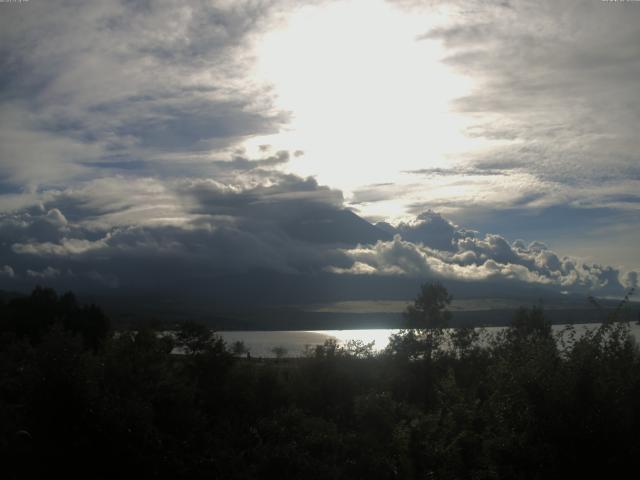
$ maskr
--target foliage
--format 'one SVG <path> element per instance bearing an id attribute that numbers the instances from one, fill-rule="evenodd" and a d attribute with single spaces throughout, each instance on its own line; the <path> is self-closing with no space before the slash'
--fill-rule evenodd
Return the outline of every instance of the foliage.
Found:
<path id="1" fill-rule="evenodd" d="M 453 299 L 443 285 L 437 282 L 421 284 L 420 292 L 412 304 L 407 307 L 404 313 L 404 317 L 407 328 L 392 336 L 387 353 L 407 359 L 430 358 L 436 354 L 442 345 L 446 328 L 451 317 L 451 313 L 446 309 Z M 464 342 L 460 336 L 460 342 Z"/>
<path id="2" fill-rule="evenodd" d="M 372 346 L 356 342 L 342 346 L 331 340 L 309 351 L 306 357 L 288 361 L 246 360 L 204 326 L 183 323 L 173 337 L 147 328 L 92 337 L 85 327 L 68 320 L 71 313 L 84 311 L 71 296 L 58 297 L 54 292 L 40 289 L 27 299 L 1 306 L 0 361 L 0 456 L 6 478 L 42 478 L 61 473 L 66 478 L 113 478 L 123 475 L 144 478 L 212 478 L 459 479 L 615 477 L 639 456 L 640 353 L 625 323 L 611 320 L 582 333 L 569 327 L 560 341 L 554 336 L 541 307 L 517 310 L 510 328 L 489 338 L 473 329 L 446 329 L 443 314 L 451 299 L 442 286 L 435 298 L 424 294 L 412 307 L 430 320 L 397 336 L 385 354 L 373 355 Z M 424 333 L 439 330 L 438 345 L 425 353 Z"/>
<path id="3" fill-rule="evenodd" d="M 100 308 L 94 305 L 79 306 L 74 293 L 68 292 L 59 297 L 53 289 L 44 288 L 37 286 L 29 296 L 11 299 L 8 304 L 1 306 L 0 331 L 15 334 L 18 338 L 27 340 L 33 344 L 38 344 L 44 335 L 57 325 L 70 333 L 80 335 L 86 347 L 94 350 L 100 348 L 106 339 L 110 328 L 109 321 Z"/>
<path id="4" fill-rule="evenodd" d="M 176 345 L 183 349 L 184 353 L 188 355 L 194 355 L 208 351 L 212 349 L 219 349 L 223 348 L 223 342 L 211 329 L 202 324 L 192 321 L 184 321 L 179 324 L 177 331 L 175 335 Z"/>
<path id="5" fill-rule="evenodd" d="M 421 285 L 420 292 L 413 304 L 408 306 L 405 313 L 408 328 L 421 329 L 440 329 L 446 327 L 451 316 L 450 312 L 446 309 L 452 301 L 452 297 L 443 285 L 437 282 L 432 282 Z"/>
<path id="6" fill-rule="evenodd" d="M 243 341 L 238 340 L 234 342 L 231 346 L 231 350 L 234 356 L 235 356 L 239 357 L 249 353 L 249 351 Z"/>
<path id="7" fill-rule="evenodd" d="M 272 353 L 277 357 L 275 358 L 280 359 L 284 358 L 287 353 L 287 349 L 285 347 L 281 346 L 276 346 L 272 348 Z"/>

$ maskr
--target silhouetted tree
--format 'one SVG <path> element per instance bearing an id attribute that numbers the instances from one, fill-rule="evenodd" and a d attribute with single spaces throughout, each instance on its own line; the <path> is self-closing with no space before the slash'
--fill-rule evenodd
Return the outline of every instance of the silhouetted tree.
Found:
<path id="1" fill-rule="evenodd" d="M 452 301 L 452 297 L 443 285 L 438 282 L 429 282 L 421 285 L 420 292 L 412 304 L 407 307 L 404 316 L 407 326 L 414 329 L 439 329 L 447 327 L 451 316 L 450 312 L 446 309 Z"/>
<path id="2" fill-rule="evenodd" d="M 444 331 L 450 299 L 444 287 L 426 286 L 409 310 L 416 321 L 392 342 L 392 355 L 374 355 L 362 341 L 340 346 L 334 338 L 310 351 L 306 357 L 284 362 L 237 361 L 221 339 L 203 325 L 183 324 L 174 338 L 148 327 L 119 331 L 96 349 L 89 348 L 84 309 L 70 293 L 60 296 L 41 288 L 33 295 L 0 307 L 0 459 L 5 478 L 114 478 L 126 471 L 128 476 L 160 479 L 191 478 L 319 478 L 415 479 L 422 478 L 518 478 L 522 479 L 616 477 L 640 456 L 638 403 L 640 399 L 640 353 L 624 321 L 608 322 L 573 337 L 559 347 L 541 308 L 518 309 L 510 326 L 479 346 L 474 331 L 454 330 L 450 344 L 426 343 L 431 334 Z M 37 321 L 23 325 L 14 322 L 33 313 Z M 177 355 L 174 348 L 180 342 L 188 355 Z"/>
<path id="3" fill-rule="evenodd" d="M 202 353 L 208 349 L 215 347 L 215 343 L 220 340 L 210 328 L 200 323 L 192 321 L 185 321 L 180 323 L 175 336 L 176 344 L 184 349 L 185 354 L 192 355 Z"/>
<path id="4" fill-rule="evenodd" d="M 243 341 L 238 340 L 233 343 L 231 347 L 231 350 L 234 356 L 239 357 L 240 357 L 248 353 L 249 351 Z"/>
<path id="5" fill-rule="evenodd" d="M 452 297 L 443 285 L 438 282 L 429 282 L 421 285 L 419 293 L 412 305 L 408 306 L 404 313 L 405 322 L 407 329 L 391 337 L 387 352 L 397 356 L 408 358 L 416 358 L 425 357 L 430 358 L 439 347 L 443 337 L 443 330 L 448 324 L 452 314 L 445 308 L 452 302 Z"/>
<path id="6" fill-rule="evenodd" d="M 95 350 L 102 346 L 110 331 L 110 321 L 97 305 L 79 306 L 74 293 L 68 292 L 59 297 L 53 289 L 37 286 L 29 296 L 12 299 L 5 308 L 0 323 L 0 331 L 6 331 L 11 332 L 20 338 L 26 338 L 33 344 L 39 343 L 46 334 L 54 325 L 59 324 L 67 331 L 81 336 L 84 342 L 85 347 Z"/>
<path id="7" fill-rule="evenodd" d="M 542 306 L 534 306 L 530 309 L 523 307 L 519 307 L 516 312 L 510 325 L 508 332 L 513 337 L 525 338 L 533 336 L 547 338 L 551 336 L 551 323 L 545 317 Z"/>
<path id="8" fill-rule="evenodd" d="M 273 347 L 271 351 L 275 355 L 278 360 L 282 359 L 287 353 L 287 349 L 285 347 L 281 346 L 275 346 L 277 347 Z"/>

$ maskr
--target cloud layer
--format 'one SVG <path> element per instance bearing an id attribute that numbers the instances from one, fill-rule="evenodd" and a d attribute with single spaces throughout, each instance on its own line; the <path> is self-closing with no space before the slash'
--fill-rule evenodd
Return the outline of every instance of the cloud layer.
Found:
<path id="1" fill-rule="evenodd" d="M 107 0 L 98 4 L 78 1 L 60 2 L 30 2 L 19 5 L 3 5 L 0 20 L 0 52 L 2 95 L 0 99 L 0 178 L 17 185 L 61 184 L 84 176 L 121 171 L 177 169 L 208 162 L 212 152 L 223 152 L 248 135 L 275 132 L 286 119 L 287 113 L 273 110 L 267 85 L 256 85 L 249 77 L 251 43 L 268 24 L 277 10 L 270 2 L 182 2 L 167 0 L 156 2 Z"/>
<path id="2" fill-rule="evenodd" d="M 529 283 L 555 287 L 558 291 L 577 292 L 593 291 L 603 294 L 620 294 L 626 288 L 636 287 L 637 281 L 637 272 L 622 272 L 612 267 L 585 263 L 567 256 L 560 257 L 542 242 L 536 241 L 527 244 L 522 239 L 510 243 L 497 233 L 480 236 L 478 232 L 457 228 L 437 213 L 429 211 L 419 216 L 413 224 L 400 224 L 395 230 L 395 235 L 392 241 L 380 241 L 372 245 L 362 245 L 344 252 L 354 263 L 348 268 L 332 268 L 337 273 L 410 276 L 418 278 L 435 278 L 444 280 L 477 281 L 511 281 L 517 283 Z"/>
<path id="3" fill-rule="evenodd" d="M 77 277 L 112 285 L 151 285 L 155 282 L 170 284 L 184 278 L 211 277 L 257 269 L 266 269 L 278 272 L 295 273 L 318 270 L 341 257 L 340 252 L 319 246 L 302 235 L 313 221 L 323 226 L 330 244 L 353 244 L 350 240 L 342 241 L 343 230 L 339 222 L 345 214 L 358 218 L 343 209 L 341 192 L 321 186 L 312 178 L 302 178 L 272 169 L 286 159 L 287 153 L 281 152 L 274 156 L 254 161 L 239 157 L 216 165 L 219 170 L 215 178 L 182 178 L 163 181 L 157 179 L 117 177 L 90 181 L 72 188 L 42 192 L 34 205 L 0 215 L 1 257 L 6 264 L 3 270 L 5 278 L 57 279 Z M 375 228 L 361 220 L 370 229 Z"/>
<path id="4" fill-rule="evenodd" d="M 81 188 L 47 192 L 38 205 L 0 216 L 1 285 L 6 288 L 39 282 L 90 289 L 113 288 L 144 291 L 156 288 L 179 290 L 205 290 L 208 282 L 235 275 L 252 275 L 261 270 L 304 278 L 329 272 L 335 275 L 350 275 L 356 285 L 360 275 L 411 278 L 416 280 L 435 279 L 494 285 L 496 296 L 507 282 L 516 289 L 524 285 L 541 285 L 557 291 L 618 295 L 637 283 L 637 274 L 558 255 L 541 242 L 506 241 L 502 236 L 458 228 L 438 213 L 428 210 L 409 223 L 371 225 L 344 207 L 341 193 L 303 178 L 261 166 L 263 162 L 239 158 L 221 168 L 235 170 L 228 180 L 185 178 L 163 183 L 149 179 L 127 180 L 119 177 L 111 184 L 90 182 Z"/>
<path id="5" fill-rule="evenodd" d="M 303 162 L 305 153 L 261 145 L 256 156 L 240 148 L 247 140 L 282 131 L 296 112 L 278 110 L 273 87 L 253 77 L 255 47 L 265 33 L 279 26 L 300 3 L 286 0 L 244 1 L 109 0 L 92 2 L 71 1 L 0 3 L 0 289 L 29 289 L 35 282 L 88 290 L 106 288 L 132 292 L 165 288 L 206 290 L 213 280 L 265 271 L 308 278 L 328 272 L 357 282 L 366 276 L 451 279 L 456 281 L 545 286 L 557 290 L 618 294 L 637 282 L 637 273 L 578 259 L 574 252 L 598 257 L 618 237 L 611 264 L 625 263 L 617 252 L 627 252 L 629 270 L 637 269 L 634 239 L 640 240 L 640 141 L 635 129 L 640 116 L 638 84 L 640 9 L 605 2 L 495 1 L 389 2 L 400 8 L 447 12 L 446 22 L 425 30 L 414 42 L 436 43 L 445 50 L 444 62 L 453 70 L 473 80 L 474 88 L 451 107 L 472 122 L 465 135 L 486 140 L 492 147 L 463 153 L 446 167 L 402 168 L 404 148 L 390 149 L 390 161 L 407 181 L 360 185 L 358 173 L 371 168 L 371 160 L 356 153 L 344 171 L 354 172 L 351 190 L 341 191 L 294 172 L 291 161 Z M 536 243 L 517 241 L 517 237 L 546 239 L 564 255 Z M 385 203 L 392 207 L 388 216 L 375 211 Z M 375 94 L 367 107 L 376 112 Z M 375 137 L 366 148 L 376 151 Z M 373 226 L 363 216 L 381 221 Z"/>
<path id="6" fill-rule="evenodd" d="M 486 232 L 505 231 L 513 239 L 523 235 L 546 238 L 569 253 L 580 244 L 580 254 L 640 268 L 634 248 L 640 238 L 640 202 L 635 192 L 640 191 L 640 139 L 635 131 L 640 118 L 640 89 L 637 78 L 640 67 L 640 6 L 635 2 L 495 0 L 478 1 L 462 0 L 422 1 L 402 0 L 393 2 L 402 8 L 448 12 L 447 21 L 419 35 L 418 42 L 435 42 L 445 48 L 444 61 L 455 72 L 473 81 L 470 93 L 454 101 L 452 108 L 470 122 L 466 135 L 489 142 L 489 146 L 452 157 L 447 168 L 432 168 L 426 159 L 424 168 L 411 170 L 401 185 L 373 185 L 356 189 L 354 200 L 360 208 L 374 216 L 382 215 L 400 200 L 413 215 L 434 207 L 459 223 Z M 515 222 L 527 230 L 519 234 L 510 231 Z M 572 233 L 562 232 L 565 221 L 573 225 Z M 615 242 L 615 252 L 607 246 Z"/>

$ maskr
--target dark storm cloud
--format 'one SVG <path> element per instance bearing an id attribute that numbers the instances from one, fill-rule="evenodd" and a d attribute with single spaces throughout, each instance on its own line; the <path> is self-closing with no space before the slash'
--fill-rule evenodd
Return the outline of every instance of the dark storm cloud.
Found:
<path id="1" fill-rule="evenodd" d="M 119 177 L 94 180 L 58 191 L 42 192 L 43 200 L 32 207 L 0 215 L 0 256 L 4 281 L 26 282 L 40 280 L 67 285 L 151 288 L 155 285 L 170 286 L 173 282 L 178 290 L 199 287 L 205 279 L 260 269 L 291 274 L 319 272 L 329 264 L 348 266 L 348 259 L 334 247 L 353 244 L 345 224 L 375 228 L 343 209 L 341 192 L 319 185 L 313 178 L 303 178 L 273 169 L 289 159 L 287 152 L 278 152 L 273 156 L 255 160 L 237 157 L 227 162 L 214 162 L 217 178 L 182 178 L 167 180 Z M 315 219 L 322 228 L 326 244 L 319 244 L 312 239 L 299 238 Z"/>
<path id="2" fill-rule="evenodd" d="M 434 249 L 446 251 L 452 250 L 457 239 L 462 238 L 467 235 L 466 231 L 457 229 L 456 226 L 436 212 L 429 210 L 418 215 L 414 221 L 410 223 L 401 223 L 391 230 L 389 233 L 398 234 L 405 240 L 415 243 L 420 243 Z"/>
<path id="3" fill-rule="evenodd" d="M 225 184 L 213 179 L 205 179 L 185 180 L 178 183 L 177 192 L 184 197 L 192 200 L 192 212 L 210 215 L 224 215 L 238 219 L 251 219 L 251 221 L 284 221 L 313 214 L 316 210 L 339 209 L 342 205 L 342 192 L 318 185 L 314 178 L 302 178 L 295 175 L 276 172 L 258 172 L 259 178 L 268 175 L 268 181 L 246 186 Z"/>
<path id="4" fill-rule="evenodd" d="M 507 241 L 504 237 L 460 228 L 436 212 L 428 210 L 409 223 L 371 225 L 343 208 L 340 193 L 318 185 L 315 181 L 273 171 L 267 179 L 264 169 L 259 177 L 251 177 L 253 163 L 249 162 L 244 175 L 237 175 L 235 185 L 209 179 L 182 179 L 160 185 L 152 181 L 123 185 L 126 181 L 117 182 L 119 190 L 97 192 L 95 188 L 67 190 L 53 194 L 44 205 L 0 217 L 2 285 L 19 285 L 38 280 L 52 284 L 86 288 L 173 288 L 184 291 L 203 288 L 206 282 L 229 275 L 246 274 L 258 270 L 305 276 L 328 271 L 337 274 L 352 274 L 356 285 L 360 274 L 477 282 L 489 285 L 507 281 L 521 284 L 543 285 L 561 290 L 618 294 L 638 280 L 635 272 L 626 273 L 612 267 L 586 263 L 554 252 L 541 242 Z M 121 200 L 122 192 L 137 190 L 140 196 Z M 168 200 L 173 209 L 163 209 L 162 203 Z M 145 205 L 153 200 L 159 207 L 153 209 Z M 62 205 L 75 214 L 65 215 Z M 314 235 L 304 236 L 310 229 Z"/>

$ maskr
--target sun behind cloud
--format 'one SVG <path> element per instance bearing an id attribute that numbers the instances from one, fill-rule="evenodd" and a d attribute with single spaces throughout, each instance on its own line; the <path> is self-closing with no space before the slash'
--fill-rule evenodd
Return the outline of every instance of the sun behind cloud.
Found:
<path id="1" fill-rule="evenodd" d="M 472 86 L 470 79 L 454 73 L 442 62 L 444 51 L 437 42 L 421 39 L 422 33 L 447 20 L 444 12 L 409 13 L 382 1 L 355 0 L 315 6 L 307 6 L 294 10 L 285 18 L 285 27 L 267 33 L 256 46 L 256 77 L 274 86 L 277 107 L 292 112 L 292 121 L 285 130 L 274 135 L 254 138 L 245 145 L 251 151 L 266 143 L 284 148 L 304 150 L 305 156 L 292 160 L 291 167 L 296 173 L 317 176 L 320 181 L 350 191 L 366 183 L 401 180 L 403 170 L 451 165 L 453 154 L 479 145 L 482 141 L 465 137 L 462 132 L 469 122 L 451 110 L 450 101 L 469 92 Z"/>

